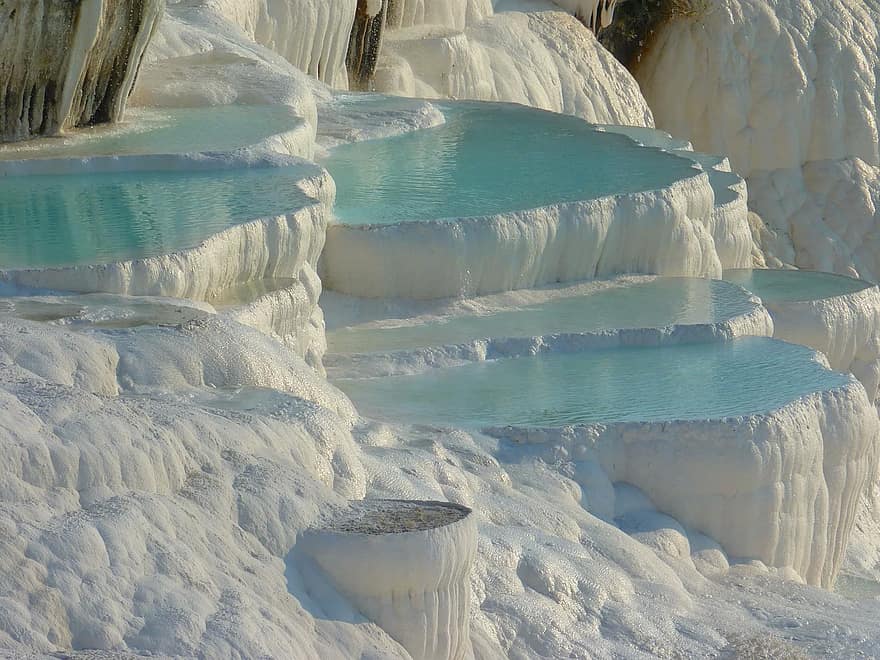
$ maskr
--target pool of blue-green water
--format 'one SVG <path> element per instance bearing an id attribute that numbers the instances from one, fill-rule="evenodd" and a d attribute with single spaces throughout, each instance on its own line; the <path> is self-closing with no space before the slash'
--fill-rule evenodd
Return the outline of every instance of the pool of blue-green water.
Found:
<path id="1" fill-rule="evenodd" d="M 839 387 L 851 382 L 851 377 L 827 370 L 814 360 L 811 349 L 766 338 L 748 337 L 726 342 L 650 347 L 624 347 L 568 354 L 557 353 L 473 363 L 457 367 L 428 370 L 415 375 L 335 380 L 335 384 L 348 394 L 362 413 L 385 419 L 477 428 L 510 425 L 557 427 L 571 424 L 716 419 L 773 411 L 802 396 Z"/>
<path id="2" fill-rule="evenodd" d="M 871 286 L 869 282 L 831 273 L 800 270 L 748 269 L 736 269 L 723 272 L 723 278 L 750 291 L 767 303 L 777 303 L 816 300 L 858 292 Z"/>
<path id="3" fill-rule="evenodd" d="M 194 246 L 215 233 L 246 221 L 283 214 L 300 207 L 307 200 L 296 185 L 303 175 L 300 167 L 265 167 L 192 171 L 128 171 L 104 173 L 16 176 L 0 177 L 0 268 L 7 269 L 63 266 L 100 263 L 155 256 Z"/>
<path id="4" fill-rule="evenodd" d="M 600 130 L 578 118 L 511 104 L 470 102 L 440 103 L 446 124 L 389 138 L 351 143 L 334 147 L 322 161 L 337 183 L 336 218 L 344 224 L 377 224 L 481 216 L 621 194 L 659 189 L 696 173 L 691 161 L 652 147 L 645 147 L 620 134 Z"/>
<path id="5" fill-rule="evenodd" d="M 582 333 L 631 328 L 649 328 L 718 322 L 749 313 L 755 308 L 750 295 L 739 287 L 723 281 L 693 278 L 659 278 L 600 282 L 580 293 L 487 313 L 438 316 L 367 323 L 335 329 L 327 332 L 328 351 L 338 353 L 383 352 L 431 346 L 452 345 L 483 338 L 502 337 L 530 337 L 561 333 Z"/>
<path id="6" fill-rule="evenodd" d="M 229 151 L 253 145 L 273 135 L 291 131 L 304 121 L 290 107 L 274 105 L 229 105 L 197 108 L 129 108 L 122 123 L 77 130 L 61 136 L 36 139 L 23 142 L 0 145 L 0 161 L 39 158 L 77 158 L 99 156 L 166 154 Z"/>

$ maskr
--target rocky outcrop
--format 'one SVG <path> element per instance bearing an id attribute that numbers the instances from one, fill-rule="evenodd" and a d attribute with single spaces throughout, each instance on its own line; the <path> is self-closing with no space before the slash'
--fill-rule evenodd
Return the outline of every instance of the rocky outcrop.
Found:
<path id="1" fill-rule="evenodd" d="M 358 0 L 354 23 L 352 27 L 346 61 L 349 77 L 349 83 L 352 89 L 367 89 L 376 69 L 381 48 L 383 34 L 388 6 L 388 2 L 384 0 Z"/>
<path id="2" fill-rule="evenodd" d="M 26 0 L 0 0 L 0 79 L 3 89 L 0 99 L 0 142 L 25 139 L 39 135 L 53 135 L 70 128 L 114 121 L 121 118 L 145 49 L 164 10 L 165 0 L 49 0 L 45 3 Z"/>

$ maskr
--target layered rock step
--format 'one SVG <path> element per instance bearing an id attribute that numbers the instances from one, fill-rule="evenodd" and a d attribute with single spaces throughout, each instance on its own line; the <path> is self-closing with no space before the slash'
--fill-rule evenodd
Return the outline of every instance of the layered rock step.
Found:
<path id="1" fill-rule="evenodd" d="M 808 346 L 820 351 L 827 357 L 832 368 L 853 373 L 863 385 L 872 401 L 877 398 L 880 384 L 880 288 L 866 281 L 829 273 L 794 270 L 729 270 L 724 273 L 725 279 L 742 286 L 758 296 L 773 318 L 774 336 L 783 340 Z"/>
<path id="2" fill-rule="evenodd" d="M 552 463 L 560 456 L 598 463 L 613 482 L 626 482 L 644 490 L 661 511 L 715 539 L 732 557 L 757 559 L 770 566 L 790 568 L 810 584 L 832 586 L 843 557 L 863 488 L 876 473 L 878 417 L 862 386 L 850 376 L 828 370 L 823 358 L 810 349 L 763 337 L 744 337 L 728 341 L 656 347 L 625 347 L 569 353 L 544 354 L 474 363 L 408 375 L 334 380 L 364 413 L 386 420 L 488 430 L 509 443 L 538 443 L 537 453 Z"/>
<path id="3" fill-rule="evenodd" d="M 330 226 L 320 274 L 328 289 L 362 297 L 423 299 L 475 295 L 621 273 L 645 273 L 672 276 L 720 276 L 722 268 L 750 265 L 752 245 L 744 199 L 716 180 L 722 173 L 709 174 L 694 158 L 644 144 L 573 118 L 514 105 L 469 103 L 442 103 L 446 124 L 393 138 L 340 145 L 321 161 L 337 181 L 338 197 L 335 213 L 338 222 Z"/>

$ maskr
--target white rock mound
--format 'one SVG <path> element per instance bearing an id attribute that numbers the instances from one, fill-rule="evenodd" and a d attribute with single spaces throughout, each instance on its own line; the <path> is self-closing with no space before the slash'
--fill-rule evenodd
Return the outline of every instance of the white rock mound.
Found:
<path id="1" fill-rule="evenodd" d="M 734 168 L 748 179 L 751 208 L 791 243 L 794 262 L 798 266 L 876 279 L 880 276 L 874 232 L 879 171 L 876 77 L 879 7 L 869 0 L 845 1 L 837 0 L 722 0 L 705 4 L 698 16 L 674 18 L 657 31 L 635 72 L 659 126 L 693 142 L 697 149 L 729 155 Z"/>

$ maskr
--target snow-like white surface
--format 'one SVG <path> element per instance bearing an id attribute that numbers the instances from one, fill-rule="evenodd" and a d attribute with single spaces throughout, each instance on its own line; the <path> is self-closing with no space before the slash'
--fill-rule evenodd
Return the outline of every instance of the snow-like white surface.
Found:
<path id="1" fill-rule="evenodd" d="M 713 189 L 706 174 L 694 172 L 694 176 L 657 191 L 602 198 L 480 218 L 374 226 L 329 225 L 320 271 L 326 288 L 355 296 L 422 299 L 477 295 L 556 282 L 565 282 L 623 273 L 641 273 L 674 276 L 720 276 L 722 268 L 750 265 L 752 240 L 744 214 L 735 221 L 716 221 Z"/>
<path id="2" fill-rule="evenodd" d="M 435 2 L 431 0 L 395 0 L 389 7 L 386 24 L 389 29 L 395 29 L 428 25 L 463 30 L 466 26 L 493 14 L 492 0 L 447 0 L 443 2 Z"/>
<path id="3" fill-rule="evenodd" d="M 586 21 L 589 27 L 595 31 L 607 27 L 612 23 L 617 0 L 553 0 L 554 3 Z"/>
<path id="4" fill-rule="evenodd" d="M 758 171 L 801 167 L 805 162 L 857 157 L 872 165 L 878 165 L 878 134 L 874 94 L 878 31 L 876 25 L 877 9 L 872 1 L 806 0 L 724 0 L 710 4 L 699 17 L 674 19 L 659 30 L 636 72 L 659 126 L 679 137 L 691 139 L 697 149 L 728 154 L 735 169 L 747 177 Z"/>
<path id="5" fill-rule="evenodd" d="M 515 102 L 582 117 L 590 122 L 653 126 L 653 117 L 634 79 L 597 41 L 590 30 L 568 13 L 544 10 L 529 13 L 502 12 L 468 25 L 463 31 L 453 26 L 418 26 L 387 31 L 375 79 L 375 90 L 394 94 L 432 98 L 442 97 Z"/>
<path id="6" fill-rule="evenodd" d="M 142 262 L 14 276 L 41 287 L 117 291 L 99 302 L 47 294 L 0 304 L 0 655 L 101 651 L 181 657 L 410 658 L 394 639 L 364 616 L 344 595 L 290 559 L 303 532 L 321 526 L 325 513 L 366 496 L 448 500 L 472 507 L 477 536 L 471 579 L 470 643 L 475 657 L 721 657 L 797 647 L 818 655 L 848 657 L 877 653 L 880 606 L 797 584 L 799 569 L 819 583 L 838 565 L 855 488 L 868 456 L 857 456 L 861 434 L 876 423 L 858 392 L 820 396 L 774 418 L 727 427 L 710 456 L 701 434 L 687 455 L 656 453 L 672 436 L 660 429 L 625 466 L 628 480 L 643 479 L 654 500 L 595 457 L 578 455 L 579 441 L 518 445 L 454 429 L 390 427 L 358 419 L 349 401 L 276 339 L 282 336 L 300 351 L 321 341 L 318 279 L 313 275 L 333 186 L 318 175 L 309 191 L 316 202 L 285 217 L 241 225 L 190 251 Z M 313 154 L 318 104 L 330 100 L 328 90 L 291 66 L 287 57 L 329 81 L 346 46 L 329 14 L 344 15 L 345 3 L 174 3 L 167 11 L 131 102 L 164 106 L 278 103 L 290 106 L 304 121 L 293 154 Z M 651 115 L 635 84 L 576 20 L 561 13 L 489 15 L 488 4 L 473 2 L 465 19 L 466 39 L 451 62 L 477 58 L 455 88 L 554 108 L 599 121 L 651 125 Z M 725 258 L 723 226 L 704 176 L 695 197 L 672 195 L 648 211 L 674 231 L 661 241 L 647 218 L 636 234 L 611 224 L 604 245 L 616 267 L 712 273 L 741 260 L 736 236 Z M 742 481 L 757 475 L 766 489 L 751 495 L 755 511 L 731 510 L 733 524 L 708 514 L 724 508 L 715 501 L 683 502 L 668 493 L 671 483 L 696 494 L 727 485 L 748 500 Z M 437 117 L 424 105 L 415 115 L 398 114 L 384 127 L 371 117 L 337 117 L 328 135 L 351 140 L 428 124 Z M 877 504 L 860 514 L 846 569 L 877 579 Z M 739 532 L 745 548 L 789 568 L 775 569 L 755 560 L 740 564 L 714 540 L 668 515 L 677 506 L 728 541 Z M 535 235 L 558 252 L 530 271 L 535 282 L 567 262 L 573 271 L 578 246 L 563 250 L 575 229 L 549 241 L 559 222 L 550 218 Z M 487 261 L 480 280 L 519 284 L 481 249 L 496 243 L 481 234 L 465 234 L 477 241 L 471 262 Z M 228 291 L 268 278 L 291 280 L 290 285 L 220 308 Z M 772 520 L 773 512 L 794 515 L 775 519 L 780 535 L 767 540 L 743 522 L 751 512 Z M 704 460 L 713 484 L 683 478 L 681 467 Z M 391 59 L 389 70 L 400 64 L 398 91 L 428 75 Z M 825 529 L 829 543 L 807 549 L 792 538 Z M 123 297 L 146 293 L 187 297 L 213 304 Z M 739 448 L 742 462 L 721 473 L 716 459 Z M 527 262 L 539 253 L 526 234 L 515 240 Z M 767 440 L 767 454 L 746 453 L 749 439 Z M 666 461 L 667 469 L 643 468 L 642 454 Z M 400 6 L 433 8 L 436 3 L 408 0 Z M 406 250 L 411 243 L 395 239 L 391 249 Z M 441 289 L 456 289 L 440 270 Z M 265 44 L 252 42 L 260 25 Z M 789 490 L 805 496 L 793 505 Z"/>
<path id="7" fill-rule="evenodd" d="M 316 138 L 320 148 L 327 150 L 342 143 L 385 138 L 416 130 L 442 125 L 446 121 L 443 113 L 431 102 L 419 99 L 388 97 L 375 94 L 337 93 L 319 103 L 320 119 Z"/>
<path id="8" fill-rule="evenodd" d="M 333 87 L 347 87 L 348 81 L 345 69 L 345 58 L 358 0 L 250 0 L 243 2 L 239 0 L 211 0 L 207 5 L 225 19 L 242 29 L 255 42 L 283 56 L 297 68 Z"/>
<path id="9" fill-rule="evenodd" d="M 802 167 L 755 173 L 749 178 L 750 204 L 783 240 L 775 246 L 775 253 L 784 261 L 805 268 L 856 276 L 873 281 L 880 281 L 880 245 L 877 241 L 876 230 L 880 205 L 880 169 L 859 159 L 811 161 Z"/>
<path id="10" fill-rule="evenodd" d="M 725 0 L 708 4 L 702 16 L 675 19 L 659 30 L 635 72 L 659 126 L 693 142 L 697 149 L 729 154 L 734 168 L 749 180 L 751 206 L 783 240 L 773 247 L 774 256 L 802 267 L 859 276 L 876 281 L 880 277 L 874 228 L 878 195 L 878 113 L 876 95 L 877 44 L 880 9 L 872 0 L 845 1 L 839 0 Z"/>
<path id="11" fill-rule="evenodd" d="M 701 657 L 735 645 L 739 636 L 775 646 L 781 636 L 816 652 L 851 655 L 877 645 L 875 603 L 854 604 L 840 597 L 778 579 L 795 576 L 754 562 L 738 565 L 712 540 L 660 513 L 646 496 L 613 481 L 597 461 L 560 451 L 552 460 L 538 460 L 532 445 L 513 445 L 449 429 L 392 428 L 366 423 L 351 434 L 341 395 L 315 377 L 294 396 L 269 390 L 203 388 L 200 380 L 176 376 L 198 353 L 206 371 L 233 383 L 243 372 L 223 354 L 236 344 L 242 353 L 268 351 L 262 368 L 308 374 L 269 339 L 225 321 L 187 328 L 78 333 L 34 322 L 0 322 L 0 428 L 2 460 L 0 584 L 0 647 L 18 652 L 87 648 L 173 655 L 339 657 L 405 657 L 403 649 L 328 585 L 290 559 L 302 532 L 322 525 L 322 514 L 362 496 L 450 500 L 475 508 L 478 537 L 472 576 L 471 640 L 476 658 L 550 656 L 645 657 L 674 652 Z M 156 378 L 140 377 L 137 397 L 116 376 L 115 354 L 123 364 L 134 355 Z M 53 345 L 66 359 L 43 361 Z"/>
<path id="12" fill-rule="evenodd" d="M 241 305 L 234 306 L 223 312 L 240 323 L 257 329 L 277 339 L 288 346 L 315 368 L 322 370 L 322 357 L 326 349 L 323 313 L 318 303 L 321 292 L 321 282 L 313 268 L 303 268 L 297 278 L 292 278 L 283 286 L 259 295 Z"/>

